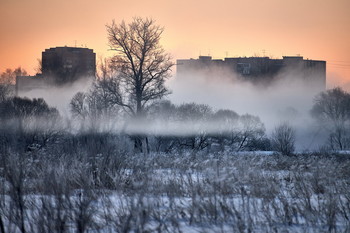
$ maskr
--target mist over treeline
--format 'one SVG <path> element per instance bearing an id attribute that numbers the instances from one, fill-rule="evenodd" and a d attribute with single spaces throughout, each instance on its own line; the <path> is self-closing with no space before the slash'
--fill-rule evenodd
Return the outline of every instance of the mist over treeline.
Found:
<path id="1" fill-rule="evenodd" d="M 110 142 L 108 138 L 118 137 L 129 143 L 129 152 L 136 151 L 133 142 L 136 137 L 145 142 L 138 152 L 169 152 L 189 150 L 206 152 L 231 151 L 268 151 L 272 150 L 281 152 L 280 144 L 291 144 L 290 151 L 285 153 L 291 153 L 296 149 L 301 152 L 296 143 L 300 135 L 310 128 L 310 125 L 305 125 L 302 133 L 296 126 L 301 123 L 293 121 L 298 113 L 293 109 L 288 109 L 289 119 L 277 121 L 272 130 L 267 133 L 265 123 L 257 116 L 246 113 L 241 114 L 229 109 L 215 109 L 205 104 L 189 103 L 175 104 L 168 100 L 158 100 L 153 102 L 144 109 L 143 116 L 133 116 L 124 111 L 113 99 L 113 93 L 109 93 L 115 84 L 113 79 L 96 80 L 88 91 L 75 93 L 69 104 L 70 116 L 63 115 L 55 108 L 48 105 L 44 99 L 33 99 L 13 96 L 8 92 L 3 92 L 3 97 L 0 103 L 1 137 L 3 148 L 26 151 L 34 147 L 41 149 L 50 144 L 60 144 L 56 140 L 65 140 L 72 137 L 80 137 L 84 135 L 91 137 L 101 137 Z M 314 98 L 313 105 L 308 111 L 309 119 L 315 127 L 322 130 L 319 134 L 324 136 L 323 144 L 316 148 L 303 151 L 336 150 L 347 150 L 350 145 L 348 126 L 350 117 L 350 95 L 338 87 L 321 93 Z M 277 142 L 284 137 L 289 137 L 288 142 Z"/>
<path id="2" fill-rule="evenodd" d="M 273 128 L 278 121 L 290 121 L 297 117 L 309 116 L 309 111 L 312 106 L 315 96 L 324 90 L 319 85 L 320 81 L 317 81 L 317 77 L 308 76 L 307 81 L 303 76 L 304 71 L 302 67 L 285 68 L 274 76 L 269 75 L 265 76 L 249 77 L 243 76 L 227 68 L 213 65 L 208 69 L 202 69 L 190 71 L 179 75 L 168 82 L 174 93 L 169 98 L 176 103 L 192 101 L 198 103 L 204 103 L 218 109 L 223 108 L 233 109 L 241 114 L 248 113 L 260 116 L 262 118 L 269 129 Z"/>
<path id="3" fill-rule="evenodd" d="M 90 99 L 82 97 L 85 93 L 78 93 L 71 101 L 72 119 L 61 118 L 57 109 L 48 106 L 43 99 L 32 99 L 17 97 L 11 97 L 0 103 L 1 137 L 4 148 L 15 150 L 25 151 L 31 148 L 43 149 L 49 144 L 56 144 L 55 140 L 73 137 L 78 138 L 82 135 L 91 135 L 88 137 L 102 137 L 108 141 L 108 137 L 122 137 L 132 145 L 133 138 L 138 137 L 147 142 L 147 151 L 166 152 L 172 152 L 187 149 L 197 151 L 203 150 L 207 151 L 215 144 L 215 150 L 229 150 L 233 151 L 250 150 L 268 150 L 270 145 L 265 133 L 264 125 L 258 117 L 247 114 L 241 116 L 230 110 L 219 110 L 214 112 L 208 105 L 191 103 L 187 104 L 175 105 L 168 101 L 159 101 L 148 107 L 147 114 L 144 118 L 131 118 L 122 114 L 118 109 L 101 109 L 100 103 L 92 103 Z M 130 152 L 135 151 L 131 145 Z"/>
<path id="4" fill-rule="evenodd" d="M 290 66 L 286 65 L 275 72 L 257 72 L 247 75 L 236 72 L 231 65 L 224 64 L 226 61 L 218 60 L 212 60 L 210 56 L 208 61 L 204 61 L 204 58 L 184 60 L 178 60 L 177 69 L 178 69 L 177 76 L 169 81 L 169 85 L 174 93 L 169 97 L 174 103 L 191 102 L 206 104 L 216 109 L 230 109 L 235 111 L 240 114 L 249 113 L 260 117 L 266 128 L 267 133 L 271 135 L 276 126 L 284 122 L 288 122 L 296 131 L 297 136 L 296 141 L 296 145 L 299 151 L 308 150 L 316 150 L 324 144 L 325 138 L 327 133 L 312 119 L 310 112 L 316 97 L 320 92 L 325 91 L 325 78 L 322 73 L 308 71 L 305 65 L 296 63 Z M 252 61 L 264 59 L 257 57 L 251 57 Z"/>

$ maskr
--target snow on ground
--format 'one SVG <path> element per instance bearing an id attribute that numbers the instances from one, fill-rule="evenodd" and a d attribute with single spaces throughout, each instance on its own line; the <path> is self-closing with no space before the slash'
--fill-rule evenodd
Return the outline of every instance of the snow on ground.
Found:
<path id="1" fill-rule="evenodd" d="M 349 212 L 350 214 L 349 169 L 350 162 L 349 157 L 301 155 L 291 157 L 278 155 L 271 153 L 243 152 L 235 153 L 200 155 L 186 154 L 167 154 L 135 155 L 123 158 L 117 166 L 102 164 L 97 165 L 97 161 L 93 162 L 81 161 L 77 158 L 69 162 L 59 161 L 62 166 L 56 166 L 53 161 L 46 161 L 44 166 L 42 161 L 27 167 L 23 165 L 22 170 L 13 170 L 12 179 L 7 175 L 1 181 L 2 193 L 0 203 L 1 217 L 7 232 L 20 232 L 21 226 L 25 227 L 27 232 L 58 232 L 63 229 L 63 232 L 248 232 L 350 232 Z M 91 164 L 95 166 L 91 171 Z M 22 178 L 15 174 L 22 174 Z"/>

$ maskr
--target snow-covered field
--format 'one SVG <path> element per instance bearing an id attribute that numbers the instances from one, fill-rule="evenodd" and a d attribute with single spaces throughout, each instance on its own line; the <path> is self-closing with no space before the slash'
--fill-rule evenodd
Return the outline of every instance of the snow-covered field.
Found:
<path id="1" fill-rule="evenodd" d="M 73 155 L 27 154 L 23 155 L 13 154 L 2 155 L 1 176 L 1 200 L 0 204 L 1 218 L 0 232 L 350 232 L 350 158 L 346 155 L 300 155 L 288 157 L 269 153 L 216 153 L 206 154 L 186 153 L 136 155 L 128 154 L 116 154 L 89 156 L 78 154 Z"/>

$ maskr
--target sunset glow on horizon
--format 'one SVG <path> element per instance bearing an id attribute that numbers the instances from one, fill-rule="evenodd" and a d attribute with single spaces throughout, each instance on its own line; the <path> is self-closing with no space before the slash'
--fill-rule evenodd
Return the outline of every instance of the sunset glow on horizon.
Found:
<path id="1" fill-rule="evenodd" d="M 98 57 L 111 57 L 114 52 L 108 51 L 106 25 L 114 20 L 118 23 L 124 20 L 128 23 L 136 16 L 153 18 L 165 28 L 161 43 L 174 59 L 195 58 L 201 55 L 210 55 L 216 58 L 243 56 L 267 56 L 278 58 L 289 55 L 293 56 L 299 54 L 305 58 L 327 61 L 327 84 L 329 88 L 339 85 L 350 91 L 350 0 L 312 0 L 308 1 L 294 0 L 281 1 L 277 0 L 269 0 L 261 1 L 254 0 L 240 1 L 236 0 L 198 1 L 165 1 L 155 0 L 130 2 L 126 1 L 104 0 L 99 1 L 85 0 L 62 1 L 56 0 L 30 0 L 26 1 L 14 0 L 1 0 L 0 5 L 2 12 L 0 19 L 1 36 L 0 41 L 0 73 L 7 68 L 15 68 L 20 66 L 27 70 L 29 74 L 34 75 L 37 64 L 37 60 L 46 48 L 61 46 L 85 46 L 94 50 Z"/>

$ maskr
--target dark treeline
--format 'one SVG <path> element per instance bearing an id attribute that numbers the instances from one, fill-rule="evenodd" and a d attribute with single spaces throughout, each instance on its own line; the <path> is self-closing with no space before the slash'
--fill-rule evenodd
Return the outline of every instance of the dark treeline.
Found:
<path id="1" fill-rule="evenodd" d="M 176 106 L 167 101 L 156 102 L 147 109 L 147 117 L 143 119 L 126 118 L 119 116 L 114 119 L 110 115 L 106 116 L 98 110 L 93 110 L 91 104 L 88 108 L 89 113 L 70 120 L 64 120 L 55 108 L 49 107 L 43 99 L 30 99 L 18 97 L 11 97 L 0 103 L 1 136 L 2 150 L 15 150 L 19 152 L 25 152 L 34 148 L 47 150 L 52 147 L 63 147 L 68 143 L 61 143 L 67 141 L 79 142 L 68 149 L 73 151 L 76 146 L 85 148 L 90 147 L 92 142 L 96 141 L 107 147 L 112 147 L 116 142 L 113 138 L 122 138 L 132 144 L 136 136 L 144 141 L 144 148 L 137 148 L 132 146 L 128 149 L 130 153 L 171 152 L 177 152 L 186 150 L 212 152 L 223 151 L 240 151 L 267 150 L 271 149 L 270 141 L 265 134 L 265 127 L 258 117 L 247 114 L 241 116 L 231 110 L 219 110 L 215 112 L 208 106 L 193 103 Z"/>
<path id="2" fill-rule="evenodd" d="M 176 105 L 167 100 L 155 101 L 144 109 L 142 118 L 129 115 L 122 111 L 119 106 L 108 100 L 106 92 L 101 85 L 106 85 L 105 81 L 96 81 L 91 90 L 85 93 L 79 92 L 73 98 L 70 105 L 72 115 L 71 119 L 63 119 L 55 108 L 51 107 L 42 99 L 31 99 L 6 95 L 0 103 L 0 138 L 3 150 L 9 150 L 23 152 L 34 149 L 62 146 L 62 142 L 68 138 L 72 141 L 77 141 L 79 146 L 89 147 L 89 138 L 93 141 L 100 141 L 103 146 L 110 147 L 117 141 L 113 138 L 119 138 L 128 143 L 130 153 L 171 152 L 179 152 L 189 150 L 196 152 L 255 151 L 268 151 L 272 150 L 287 155 L 293 154 L 296 131 L 290 123 L 282 123 L 275 128 L 271 135 L 267 135 L 263 122 L 256 116 L 247 114 L 241 115 L 229 109 L 214 110 L 207 105 L 191 103 Z M 314 119 L 328 132 L 329 136 L 322 149 L 334 151 L 349 149 L 350 145 L 349 129 L 350 117 L 350 95 L 338 87 L 324 92 L 315 97 L 314 105 L 310 112 Z M 142 148 L 135 145 L 135 138 L 141 141 Z"/>

